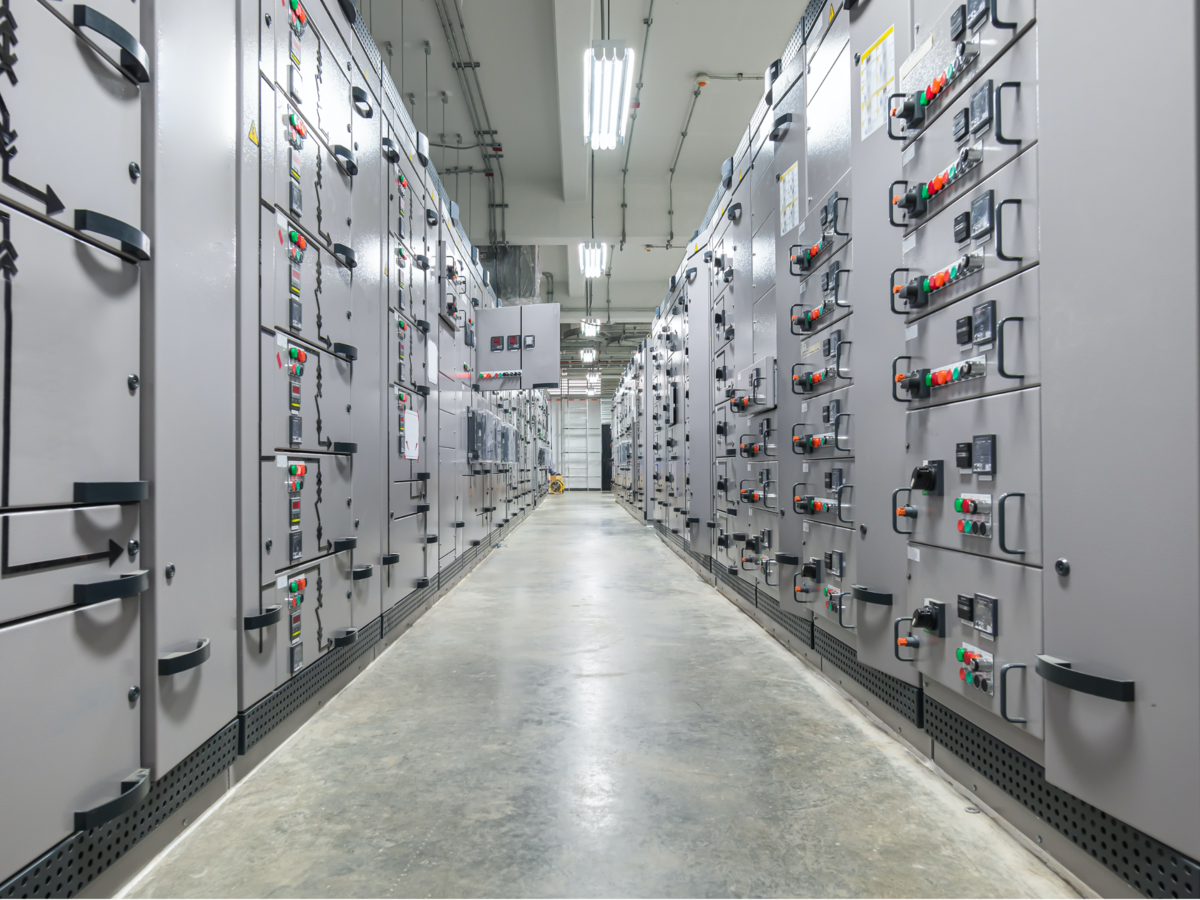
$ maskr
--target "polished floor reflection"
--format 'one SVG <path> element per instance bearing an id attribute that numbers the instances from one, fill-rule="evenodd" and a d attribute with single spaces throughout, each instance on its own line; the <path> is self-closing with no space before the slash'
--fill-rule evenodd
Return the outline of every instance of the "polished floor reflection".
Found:
<path id="1" fill-rule="evenodd" d="M 162 859 L 131 891 L 131 896 L 914 896 L 1075 896 L 1074 891 L 984 816 L 968 814 L 964 800 L 721 596 L 605 494 L 574 493 L 550 498 L 467 578 Z"/>

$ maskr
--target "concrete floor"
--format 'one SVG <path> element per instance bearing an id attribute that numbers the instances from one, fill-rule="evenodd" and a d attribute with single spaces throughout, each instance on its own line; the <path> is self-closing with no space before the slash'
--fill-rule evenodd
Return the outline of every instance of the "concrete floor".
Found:
<path id="1" fill-rule="evenodd" d="M 1077 896 L 1073 890 L 984 815 L 966 813 L 967 802 L 709 586 L 607 495 L 575 493 L 550 499 L 446 598 L 161 858 L 128 893 L 133 897 L 610 896 Z"/>

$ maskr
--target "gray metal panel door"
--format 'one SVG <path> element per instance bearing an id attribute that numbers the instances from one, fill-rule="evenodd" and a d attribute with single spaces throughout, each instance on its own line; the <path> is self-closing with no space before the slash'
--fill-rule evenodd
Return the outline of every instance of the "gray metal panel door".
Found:
<path id="1" fill-rule="evenodd" d="M 0 255 L 5 305 L 9 315 L 5 388 L 10 420 L 0 505 L 25 505 L 73 502 L 75 482 L 132 482 L 140 479 L 138 378 L 140 370 L 140 319 L 139 268 L 18 213 L 0 213 L 0 234 L 16 252 Z"/>
<path id="2" fill-rule="evenodd" d="M 141 161 L 141 96 L 139 64 L 124 70 L 118 66 L 119 48 L 88 25 L 78 30 L 106 55 L 101 55 L 56 14 L 72 19 L 72 6 L 13 0 L 7 21 L 11 28 L 12 59 L 6 60 L 3 102 L 6 157 L 0 193 L 70 227 L 76 210 L 92 210 L 139 229 L 141 221 L 141 181 L 130 177 L 130 164 Z M 93 0 L 86 8 L 112 19 L 136 41 L 139 34 L 138 6 L 119 0 Z M 148 90 L 156 73 L 147 70 Z"/>
<path id="3" fill-rule="evenodd" d="M 319 245 L 311 232 L 289 220 L 283 213 L 263 208 L 261 212 L 262 220 L 261 266 L 262 322 L 264 326 L 285 331 L 314 345 L 330 350 L 335 343 L 353 344 L 351 271 L 338 263 L 329 251 Z"/>
<path id="4" fill-rule="evenodd" d="M 1104 117 L 1078 117 L 1079 98 L 1095 84 L 1095 73 L 1056 54 L 1042 55 L 1040 86 L 1043 174 L 1042 345 L 1047 558 L 1069 560 L 1069 576 L 1045 567 L 1045 651 L 1083 673 L 1135 682 L 1135 701 L 1122 703 L 1047 684 L 1046 773 L 1048 780 L 1185 853 L 1200 859 L 1200 704 L 1193 665 L 1200 633 L 1200 560 L 1198 432 L 1198 279 L 1197 166 L 1196 4 L 1182 0 L 1157 4 L 1154 16 L 1078 16 L 1061 4 L 1039 4 L 1039 29 L 1045 46 L 1089 46 L 1158 84 L 1173 86 L 1144 107 L 1140 128 L 1178 156 L 1163 194 L 1096 191 L 1097 179 L 1134 169 L 1146 151 L 1142 142 L 1109 140 Z M 1116 283 L 1105 260 L 1115 224 L 1139 222 L 1153 220 L 1154 249 L 1137 268 L 1136 285 Z M 1115 514 L 1111 483 L 1120 464 L 1136 455 L 1146 461 L 1128 463 L 1122 477 L 1135 467 L 1152 475 L 1156 490 L 1143 511 Z M 1101 361 L 1128 359 L 1133 348 L 1150 348 L 1155 360 L 1169 361 L 1170 381 L 1099 376 Z M 1142 104 L 1139 85 L 1119 79 L 1104 101 L 1116 108 Z M 1114 434 L 1134 437 L 1124 454 L 1113 443 Z"/>
<path id="5" fill-rule="evenodd" d="M 57 608 L 70 607 L 75 601 L 76 585 L 99 585 L 136 571 L 140 508 L 138 504 L 127 504 L 54 509 L 0 515 L 0 622 L 18 619 Z"/>
<path id="6" fill-rule="evenodd" d="M 13 872 L 74 831 L 73 814 L 117 798 L 122 780 L 139 767 L 139 701 L 129 701 L 130 687 L 139 685 L 140 601 L 135 597 L 110 601 L 0 629 L 0 682 L 5 685 L 0 706 L 5 726 L 0 742 L 0 766 L 6 774 L 0 781 L 0 807 L 7 811 L 0 821 L 0 871 Z"/>
<path id="7" fill-rule="evenodd" d="M 809 82 L 810 91 L 814 91 L 810 99 L 808 109 L 807 160 L 807 184 L 810 210 L 824 202 L 826 196 L 850 166 L 851 97 L 850 92 L 851 66 L 850 52 L 848 47 L 841 52 L 824 82 L 819 84 L 814 79 Z"/>
<path id="8" fill-rule="evenodd" d="M 909 553 L 907 601 L 896 608 L 895 616 L 907 616 L 930 599 L 946 604 L 946 634 L 944 638 L 918 630 L 920 647 L 903 652 L 904 657 L 915 656 L 915 667 L 927 677 L 936 680 L 980 707 L 987 714 L 976 718 L 991 732 L 1003 736 L 1004 731 L 1014 727 L 1040 738 L 1043 734 L 1043 681 L 1035 672 L 1036 655 L 1042 652 L 1042 575 L 1040 569 L 922 545 Z M 994 657 L 991 667 L 975 673 L 989 680 L 981 685 L 964 678 L 970 667 L 957 658 L 957 651 L 968 644 Z M 1029 721 L 1018 725 L 1002 724 L 999 680 L 1002 666 L 1009 664 L 1025 665 L 1026 669 L 1008 673 L 1008 716 Z M 994 613 L 992 632 L 975 628 L 975 615 L 983 626 L 989 623 L 978 600 L 981 594 Z"/>

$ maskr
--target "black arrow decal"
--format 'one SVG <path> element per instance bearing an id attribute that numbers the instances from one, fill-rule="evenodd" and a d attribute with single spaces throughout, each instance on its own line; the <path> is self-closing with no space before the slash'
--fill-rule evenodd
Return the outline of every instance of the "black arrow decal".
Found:
<path id="1" fill-rule="evenodd" d="M 124 551 L 123 547 L 119 544 L 111 539 L 109 541 L 108 560 L 110 568 Z"/>
<path id="2" fill-rule="evenodd" d="M 10 174 L 10 163 L 18 152 L 16 145 L 17 133 L 11 124 L 9 110 L 0 96 L 0 139 L 3 143 L 0 152 L 3 156 L 3 182 L 23 193 L 37 200 L 45 206 L 46 215 L 50 216 L 64 211 L 65 207 L 51 186 L 47 183 L 44 192 Z M 0 71 L 3 68 L 0 62 Z"/>

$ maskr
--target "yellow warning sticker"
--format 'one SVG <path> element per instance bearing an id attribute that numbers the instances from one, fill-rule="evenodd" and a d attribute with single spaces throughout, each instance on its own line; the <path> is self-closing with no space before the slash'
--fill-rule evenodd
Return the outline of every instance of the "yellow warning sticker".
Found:
<path id="1" fill-rule="evenodd" d="M 257 146 L 259 145 L 259 141 L 256 128 L 256 123 L 252 120 L 249 127 L 248 139 Z"/>

